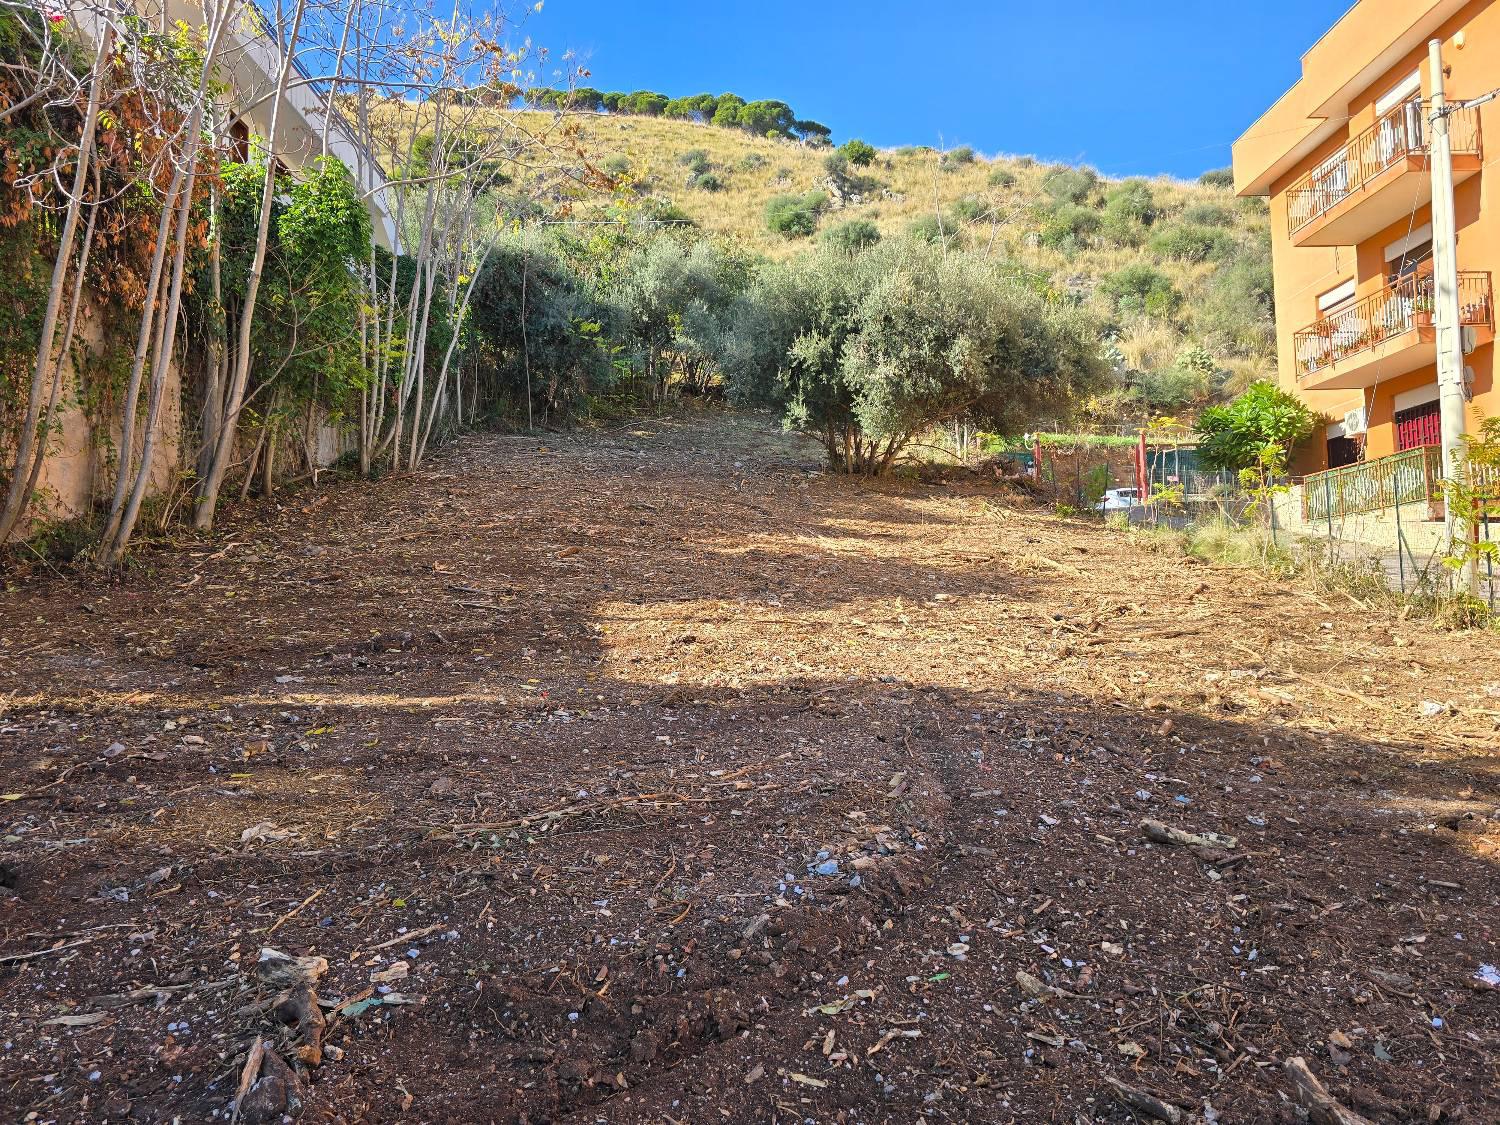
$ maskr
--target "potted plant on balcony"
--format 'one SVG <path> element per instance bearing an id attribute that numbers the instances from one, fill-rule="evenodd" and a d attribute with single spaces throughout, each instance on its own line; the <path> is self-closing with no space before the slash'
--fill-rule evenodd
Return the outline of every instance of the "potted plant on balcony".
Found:
<path id="1" fill-rule="evenodd" d="M 1418 296 L 1413 302 L 1413 319 L 1416 326 L 1420 328 L 1431 328 L 1434 323 L 1434 302 L 1432 296 Z"/>

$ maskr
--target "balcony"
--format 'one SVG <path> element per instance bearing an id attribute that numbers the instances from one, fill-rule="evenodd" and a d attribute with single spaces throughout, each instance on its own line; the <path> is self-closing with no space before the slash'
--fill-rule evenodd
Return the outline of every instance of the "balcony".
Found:
<path id="1" fill-rule="evenodd" d="M 1426 108 L 1420 98 L 1414 98 L 1393 109 L 1292 186 L 1287 192 L 1289 237 L 1294 246 L 1353 246 L 1408 216 L 1431 200 L 1431 173 L 1427 163 L 1428 129 Z M 1458 110 L 1449 117 L 1455 185 L 1478 173 L 1483 161 L 1477 109 Z"/>
<path id="2" fill-rule="evenodd" d="M 1433 320 L 1434 281 L 1430 270 L 1412 276 L 1337 311 L 1294 334 L 1294 347 L 1299 385 L 1306 390 L 1357 389 L 1436 363 L 1436 336 Z M 1473 333 L 1472 348 L 1494 341 L 1494 305 L 1489 272 L 1463 272 L 1459 274 L 1460 323 Z"/>

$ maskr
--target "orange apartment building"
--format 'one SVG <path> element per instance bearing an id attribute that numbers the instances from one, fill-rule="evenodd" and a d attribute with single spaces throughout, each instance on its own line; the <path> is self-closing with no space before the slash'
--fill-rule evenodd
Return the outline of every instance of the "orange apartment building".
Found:
<path id="1" fill-rule="evenodd" d="M 1432 327 L 1431 190 L 1428 101 L 1432 92 L 1428 42 L 1441 39 L 1446 99 L 1451 105 L 1500 87 L 1500 3 L 1495 0 L 1361 0 L 1302 57 L 1302 76 L 1233 146 L 1236 191 L 1270 199 L 1280 382 L 1327 418 L 1326 430 L 1299 451 L 1294 473 L 1310 474 L 1439 443 L 1435 332 Z M 1500 273 L 1500 104 L 1500 99 L 1450 116 L 1469 431 L 1485 416 L 1500 415 L 1500 390 L 1495 386 L 1495 301 L 1492 274 Z"/>

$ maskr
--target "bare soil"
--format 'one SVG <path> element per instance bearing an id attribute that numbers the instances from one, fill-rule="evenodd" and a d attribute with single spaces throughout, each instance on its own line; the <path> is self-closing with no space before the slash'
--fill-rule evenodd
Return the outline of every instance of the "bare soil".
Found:
<path id="1" fill-rule="evenodd" d="M 336 485 L 240 510 L 210 542 L 153 552 L 116 584 L 41 575 L 10 589 L 0 613 L 0 1117 L 44 1121 L 227 1121 L 248 1055 L 260 1043 L 241 1121 L 276 1120 L 299 1099 L 304 1122 L 1147 1121 L 1106 1080 L 1155 1097 L 1184 1121 L 1299 1121 L 1284 1063 L 1300 1056 L 1345 1109 L 1374 1122 L 1500 1122 L 1500 1000 L 1481 967 L 1500 964 L 1500 672 L 1493 634 L 1450 634 L 1259 576 L 1153 553 L 1092 523 L 1061 521 L 979 481 L 873 486 L 822 474 L 813 451 L 747 415 L 646 422 L 604 435 L 465 438 L 419 475 Z M 303 991 L 259 978 L 261 948 L 328 960 Z M 1145 821 L 1235 838 L 1181 846 L 1146 841 Z"/>

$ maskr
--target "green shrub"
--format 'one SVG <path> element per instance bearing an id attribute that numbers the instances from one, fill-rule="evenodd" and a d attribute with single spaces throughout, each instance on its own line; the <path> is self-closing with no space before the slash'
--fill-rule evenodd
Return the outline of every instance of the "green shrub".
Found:
<path id="1" fill-rule="evenodd" d="M 602 170 L 613 179 L 619 179 L 629 174 L 632 166 L 629 158 L 623 155 L 615 155 L 606 160 L 602 166 Z"/>
<path id="2" fill-rule="evenodd" d="M 928 243 L 952 245 L 957 241 L 958 235 L 957 225 L 951 220 L 942 220 L 935 214 L 928 213 L 920 216 L 909 224 L 907 234 L 914 239 Z"/>
<path id="3" fill-rule="evenodd" d="M 1184 223 L 1178 223 L 1157 232 L 1150 241 L 1150 249 L 1161 256 L 1180 260 L 1200 262 L 1225 259 L 1235 251 L 1235 241 L 1230 234 L 1220 229 Z"/>
<path id="4" fill-rule="evenodd" d="M 1268 446 L 1278 447 L 1283 457 L 1312 432 L 1317 419 L 1300 399 L 1267 381 L 1257 381 L 1230 403 L 1203 410 L 1196 427 L 1200 435 L 1199 456 L 1202 464 L 1209 469 L 1241 470 L 1257 464 Z"/>
<path id="5" fill-rule="evenodd" d="M 984 200 L 969 197 L 957 201 L 952 208 L 952 214 L 957 221 L 964 223 L 974 223 L 991 220 L 995 215 L 994 208 Z"/>
<path id="6" fill-rule="evenodd" d="M 988 177 L 989 186 L 1001 189 L 1008 189 L 1016 184 L 1017 178 L 1013 171 L 1003 167 L 997 167 L 991 171 Z"/>
<path id="7" fill-rule="evenodd" d="M 712 171 L 704 171 L 693 177 L 690 184 L 694 189 L 710 192 L 717 192 L 722 190 L 724 186 L 723 182 L 719 175 Z"/>
<path id="8" fill-rule="evenodd" d="M 741 171 L 752 172 L 759 170 L 767 166 L 769 162 L 765 155 L 752 151 L 745 154 L 738 163 L 738 167 Z"/>
<path id="9" fill-rule="evenodd" d="M 877 154 L 877 150 L 871 145 L 861 140 L 851 139 L 838 147 L 837 152 L 844 157 L 849 164 L 860 167 L 870 166 Z"/>
<path id="10" fill-rule="evenodd" d="M 687 167 L 693 175 L 700 175 L 708 171 L 711 166 L 708 154 L 704 149 L 693 149 L 682 154 L 678 159 L 678 163 Z"/>
<path id="11" fill-rule="evenodd" d="M 1241 355 L 1272 354 L 1275 344 L 1273 285 L 1270 249 L 1264 239 L 1257 239 L 1216 270 L 1207 293 L 1194 311 L 1194 323 L 1199 335 L 1225 353 Z"/>
<path id="12" fill-rule="evenodd" d="M 1102 225 L 1104 235 L 1114 243 L 1134 246 L 1140 244 L 1148 227 L 1154 222 L 1157 213 L 1155 199 L 1149 184 L 1139 179 L 1130 179 L 1110 189 L 1105 200 Z"/>
<path id="13" fill-rule="evenodd" d="M 1209 202 L 1198 202 L 1190 205 L 1183 210 L 1181 218 L 1185 223 L 1211 227 L 1233 225 L 1234 216 L 1231 210 L 1218 204 Z"/>
<path id="14" fill-rule="evenodd" d="M 800 195 L 779 195 L 768 201 L 765 212 L 767 226 L 770 230 L 787 238 L 798 238 L 811 236 L 816 229 L 819 216 L 827 204 L 827 195 L 817 190 Z"/>
<path id="15" fill-rule="evenodd" d="M 1045 194 L 1057 204 L 1082 204 L 1091 197 L 1097 185 L 1097 176 L 1092 169 L 1062 166 L 1051 169 L 1043 178 L 1042 186 Z"/>
<path id="16" fill-rule="evenodd" d="M 874 223 L 864 219 L 855 219 L 844 222 L 825 231 L 820 237 L 823 243 L 833 249 L 850 254 L 856 253 L 880 242 L 881 236 L 879 229 Z"/>
<path id="17" fill-rule="evenodd" d="M 1137 262 L 1106 276 L 1100 281 L 1099 290 L 1110 300 L 1117 313 L 1166 318 L 1172 315 L 1182 303 L 1182 297 L 1165 274 L 1147 263 Z"/>
<path id="18" fill-rule="evenodd" d="M 1075 248 L 1078 242 L 1098 232 L 1102 224 L 1101 216 L 1095 209 L 1075 203 L 1062 203 L 1054 208 L 1044 221 L 1040 234 L 1042 244 L 1058 249 L 1069 250 Z"/>
<path id="19" fill-rule="evenodd" d="M 1223 168 L 1205 172 L 1199 178 L 1199 183 L 1208 186 L 1227 188 L 1232 188 L 1234 183 L 1234 177 L 1232 168 Z"/>
<path id="20" fill-rule="evenodd" d="M 941 166 L 947 170 L 954 170 L 960 167 L 971 164 L 976 160 L 976 154 L 971 146 L 960 146 L 944 153 L 941 159 Z"/>

